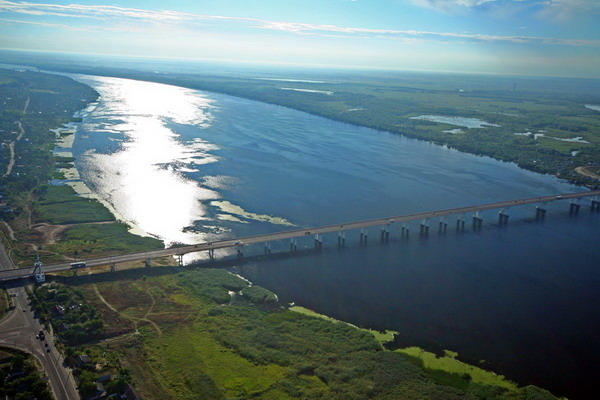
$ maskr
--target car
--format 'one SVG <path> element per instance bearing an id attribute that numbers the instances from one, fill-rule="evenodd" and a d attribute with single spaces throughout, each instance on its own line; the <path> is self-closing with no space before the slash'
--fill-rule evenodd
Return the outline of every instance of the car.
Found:
<path id="1" fill-rule="evenodd" d="M 86 263 L 84 262 L 75 262 L 70 264 L 71 269 L 75 269 L 84 268 L 86 267 Z"/>

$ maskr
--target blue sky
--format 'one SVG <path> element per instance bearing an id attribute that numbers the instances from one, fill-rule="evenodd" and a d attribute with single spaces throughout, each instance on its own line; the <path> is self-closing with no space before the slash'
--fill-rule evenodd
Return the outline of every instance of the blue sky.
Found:
<path id="1" fill-rule="evenodd" d="M 74 0 L 62 2 L 0 1 L 0 48 L 172 58 L 183 58 L 257 63 L 416 70 L 600 77 L 600 0 L 292 0 L 132 1 Z"/>

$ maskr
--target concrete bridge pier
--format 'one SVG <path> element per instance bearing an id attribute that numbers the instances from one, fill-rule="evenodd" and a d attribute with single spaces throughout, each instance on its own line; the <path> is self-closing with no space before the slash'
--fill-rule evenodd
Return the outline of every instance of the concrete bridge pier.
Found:
<path id="1" fill-rule="evenodd" d="M 240 258 L 244 258 L 243 249 L 242 245 L 237 245 L 236 249 L 237 257 Z"/>
<path id="2" fill-rule="evenodd" d="M 578 214 L 580 208 L 580 204 L 575 202 L 571 202 L 570 205 L 569 212 L 571 215 L 575 215 Z"/>
<path id="3" fill-rule="evenodd" d="M 178 254 L 176 255 L 177 261 L 177 263 L 179 267 L 183 267 L 184 265 L 183 260 L 183 256 L 182 254 Z"/>
<path id="4" fill-rule="evenodd" d="M 600 201 L 596 199 L 592 199 L 591 201 L 590 210 L 593 211 L 600 211 Z"/>
<path id="5" fill-rule="evenodd" d="M 409 237 L 410 231 L 408 226 L 406 223 L 402 225 L 401 230 L 401 238 L 406 239 L 410 238 Z"/>
<path id="6" fill-rule="evenodd" d="M 110 267 L 110 272 L 116 272 L 117 269 L 117 265 L 115 264 L 111 264 Z"/>
<path id="7" fill-rule="evenodd" d="M 383 227 L 382 228 L 380 238 L 381 243 L 385 243 L 389 242 L 389 230 L 387 225 Z"/>
<path id="8" fill-rule="evenodd" d="M 297 251 L 297 247 L 296 240 L 293 238 L 291 238 L 290 241 L 290 252 L 295 252 Z"/>
<path id="9" fill-rule="evenodd" d="M 421 222 L 420 227 L 420 235 L 424 237 L 428 236 L 429 232 L 429 228 L 428 221 L 429 220 L 425 219 Z"/>
<path id="10" fill-rule="evenodd" d="M 464 232 L 465 228 L 465 217 L 464 215 L 457 217 L 456 226 L 456 231 L 459 232 Z"/>
<path id="11" fill-rule="evenodd" d="M 503 209 L 499 212 L 498 217 L 498 222 L 500 226 L 503 226 L 508 224 L 509 216 L 505 209 Z"/>
<path id="12" fill-rule="evenodd" d="M 481 229 L 483 221 L 478 211 L 473 215 L 472 224 L 474 230 L 478 230 Z"/>
<path id="13" fill-rule="evenodd" d="M 545 209 L 540 206 L 536 206 L 536 217 L 535 215 L 536 220 L 541 220 L 545 219 L 546 213 L 546 209 Z"/>
<path id="14" fill-rule="evenodd" d="M 439 222 L 438 231 L 439 234 L 445 234 L 447 231 L 447 227 L 448 225 L 445 219 L 442 217 Z"/>
<path id="15" fill-rule="evenodd" d="M 361 229 L 360 234 L 360 245 L 367 245 L 367 235 L 364 230 L 365 229 Z"/>
<path id="16" fill-rule="evenodd" d="M 345 232 L 343 231 L 339 231 L 338 234 L 338 248 L 342 248 L 345 247 Z"/>
<path id="17" fill-rule="evenodd" d="M 264 254 L 267 255 L 271 254 L 272 251 L 271 250 L 270 242 L 265 242 L 264 247 Z"/>
<path id="18" fill-rule="evenodd" d="M 152 265 L 152 259 L 150 258 L 148 258 L 144 261 L 145 267 L 151 267 Z"/>
<path id="19" fill-rule="evenodd" d="M 322 246 L 323 246 L 322 240 L 319 234 L 315 234 L 314 239 L 314 241 L 315 249 L 319 251 L 322 250 Z"/>
<path id="20" fill-rule="evenodd" d="M 215 258 L 214 253 L 214 249 L 209 249 L 208 252 L 209 257 L 210 261 L 214 261 Z"/>

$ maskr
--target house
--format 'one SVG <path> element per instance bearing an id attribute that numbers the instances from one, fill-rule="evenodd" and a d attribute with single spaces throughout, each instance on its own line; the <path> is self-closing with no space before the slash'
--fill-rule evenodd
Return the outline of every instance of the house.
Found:
<path id="1" fill-rule="evenodd" d="M 85 365 L 89 364 L 91 360 L 89 356 L 85 354 L 80 354 L 75 357 L 75 364 L 79 367 L 85 366 Z"/>

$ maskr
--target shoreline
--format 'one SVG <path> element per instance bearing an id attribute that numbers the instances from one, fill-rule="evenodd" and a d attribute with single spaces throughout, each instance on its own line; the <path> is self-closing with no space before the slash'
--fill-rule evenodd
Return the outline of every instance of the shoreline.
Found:
<path id="1" fill-rule="evenodd" d="M 71 187 L 76 193 L 80 197 L 94 200 L 106 207 L 118 222 L 122 222 L 128 226 L 128 232 L 138 236 L 157 238 L 135 227 L 118 212 L 111 203 L 102 198 L 92 191 L 82 178 L 75 164 L 75 160 L 72 151 L 75 140 L 82 122 L 69 122 L 60 127 L 49 130 L 57 135 L 57 139 L 53 153 L 56 156 L 69 157 L 73 159 L 71 168 L 56 168 L 57 172 L 63 174 L 64 179 L 55 179 L 55 181 L 64 181 L 60 183 Z M 83 118 L 97 106 L 97 99 L 73 115 L 76 117 Z"/>
<path id="2" fill-rule="evenodd" d="M 267 99 L 262 99 L 257 96 L 247 96 L 229 91 L 212 88 L 206 88 L 199 85 L 190 84 L 186 85 L 182 83 L 171 81 L 163 77 L 157 77 L 155 80 L 148 76 L 144 76 L 142 71 L 136 71 L 131 75 L 115 73 L 102 74 L 90 72 L 80 72 L 69 70 L 62 71 L 58 70 L 52 71 L 48 70 L 45 72 L 56 73 L 75 74 L 136 80 L 169 85 L 182 88 L 201 91 L 209 93 L 220 94 L 234 97 L 283 107 L 330 120 L 358 127 L 371 129 L 377 131 L 401 136 L 406 138 L 428 143 L 432 144 L 463 153 L 479 157 L 487 157 L 496 161 L 512 164 L 521 169 L 543 175 L 550 175 L 573 185 L 585 187 L 591 190 L 600 185 L 594 182 L 588 183 L 577 181 L 575 177 L 567 177 L 561 176 L 559 172 L 546 171 L 530 168 L 515 161 L 498 158 L 484 152 L 476 151 L 469 151 L 456 146 L 434 138 L 425 138 L 402 131 L 396 131 L 383 129 L 368 125 L 369 124 L 344 119 L 343 115 L 339 116 L 335 116 L 304 109 L 280 102 L 270 101 Z M 143 75 L 140 77 L 135 77 L 135 73 Z M 574 167 L 573 172 L 577 173 Z"/>

